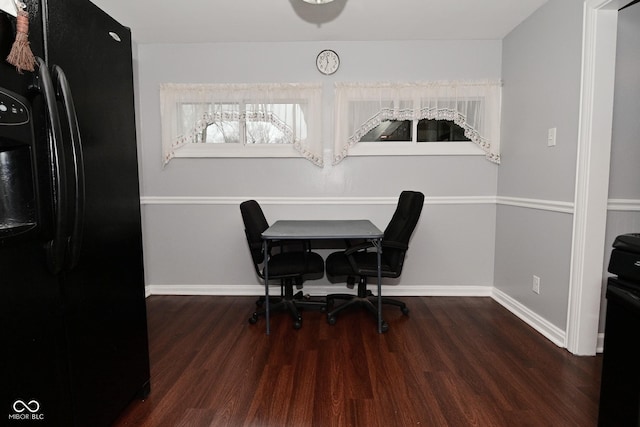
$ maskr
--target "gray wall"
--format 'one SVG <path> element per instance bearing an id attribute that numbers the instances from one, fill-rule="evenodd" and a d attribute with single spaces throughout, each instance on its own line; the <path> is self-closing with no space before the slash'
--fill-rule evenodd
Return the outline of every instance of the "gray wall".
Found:
<path id="1" fill-rule="evenodd" d="M 501 150 L 502 160 L 498 176 L 498 198 L 531 199 L 537 207 L 531 208 L 500 204 L 497 209 L 495 268 L 495 287 L 563 331 L 566 327 L 573 219 L 571 214 L 546 208 L 555 201 L 573 203 L 575 179 L 580 88 L 583 4 L 582 0 L 550 0 L 504 39 L 502 76 L 504 82 Z M 553 127 L 557 127 L 557 146 L 547 147 L 547 131 Z M 541 291 L 539 295 L 532 292 L 533 274 L 541 278 Z"/>
<path id="2" fill-rule="evenodd" d="M 336 166 L 327 165 L 322 169 L 303 159 L 174 159 L 162 169 L 159 103 L 159 84 L 166 82 L 218 83 L 223 82 L 323 82 L 325 98 L 324 143 L 328 150 L 332 145 L 332 112 L 333 82 L 340 81 L 421 81 L 444 79 L 497 79 L 501 73 L 501 41 L 435 41 L 431 42 L 362 42 L 171 45 L 140 45 L 138 51 L 141 159 L 146 279 L 152 291 L 236 293 L 244 285 L 259 291 L 259 284 L 251 267 L 238 208 L 241 199 L 255 198 L 261 202 L 269 221 L 284 218 L 370 218 L 381 228 L 386 227 L 401 189 L 415 189 L 424 192 L 427 199 L 421 220 L 415 234 L 402 278 L 387 293 L 401 292 L 423 294 L 448 286 L 452 292 L 480 293 L 493 284 L 496 188 L 498 167 L 479 156 L 351 157 Z M 341 68 L 334 76 L 322 77 L 315 68 L 315 56 L 324 48 L 336 49 L 341 59 Z M 337 197 L 339 202 L 327 201 Z"/>
<path id="3" fill-rule="evenodd" d="M 501 41 L 361 42 L 168 45 L 139 45 L 136 57 L 141 175 L 147 284 L 153 292 L 183 293 L 260 293 L 260 285 L 251 269 L 238 210 L 239 202 L 250 197 L 260 200 L 270 222 L 279 218 L 329 218 L 366 217 L 383 228 L 392 214 L 395 198 L 403 188 L 422 190 L 428 196 L 422 218 L 416 230 L 402 280 L 385 292 L 413 294 L 481 294 L 492 288 L 516 310 L 550 323 L 539 328 L 565 331 L 566 325 L 573 216 L 558 205 L 573 207 L 580 91 L 583 0 L 550 0 Z M 175 159 L 162 169 L 158 85 L 164 82 L 218 83 L 223 82 L 323 82 L 325 99 L 324 140 L 327 160 L 332 142 L 332 115 L 333 83 L 337 81 L 411 81 L 415 80 L 502 78 L 504 82 L 502 128 L 502 163 L 498 168 L 480 156 L 352 157 L 335 166 L 316 167 L 304 159 Z M 640 104 L 639 81 L 640 4 L 620 13 L 607 240 L 607 248 L 618 234 L 640 231 L 640 170 L 634 162 L 640 155 Z M 319 76 L 314 65 L 315 54 L 324 48 L 336 49 L 343 65 L 333 77 Z M 547 130 L 557 127 L 557 147 L 547 147 Z M 533 274 L 541 278 L 541 295 L 531 292 Z M 318 290 L 327 284 L 320 280 Z M 602 263 L 608 264 L 609 252 Z"/>
<path id="4" fill-rule="evenodd" d="M 606 245 L 607 251 L 604 262 L 605 270 L 608 265 L 612 243 L 617 235 L 634 232 L 640 232 L 640 169 L 638 162 L 640 155 L 640 3 L 620 11 L 618 19 L 618 30 L 616 66 L 611 162 L 609 193 L 610 206 L 607 219 Z M 600 321 L 600 331 L 604 332 L 604 315 L 607 301 L 604 297 L 605 286 L 603 286 L 603 302 Z M 604 284 L 609 275 L 605 273 Z"/>
<path id="5" fill-rule="evenodd" d="M 618 18 L 618 31 L 616 61 L 616 78 L 614 98 L 614 107 L 609 199 L 621 199 L 640 200 L 640 168 L 637 163 L 640 156 L 640 4 L 636 4 L 621 11 Z"/>

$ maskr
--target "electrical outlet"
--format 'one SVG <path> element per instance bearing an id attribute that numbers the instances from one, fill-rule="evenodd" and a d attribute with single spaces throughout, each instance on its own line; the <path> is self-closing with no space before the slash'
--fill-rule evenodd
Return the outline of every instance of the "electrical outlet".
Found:
<path id="1" fill-rule="evenodd" d="M 540 294 L 540 277 L 533 275 L 532 290 L 534 293 L 539 294 Z"/>
<path id="2" fill-rule="evenodd" d="M 555 128 L 552 128 L 548 129 L 548 134 L 547 145 L 550 147 L 556 146 L 556 142 L 557 128 L 553 127 Z"/>

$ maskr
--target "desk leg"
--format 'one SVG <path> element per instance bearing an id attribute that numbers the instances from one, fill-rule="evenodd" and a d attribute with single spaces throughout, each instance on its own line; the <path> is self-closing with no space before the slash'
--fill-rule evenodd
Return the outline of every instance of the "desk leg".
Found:
<path id="1" fill-rule="evenodd" d="M 382 276 L 381 275 L 381 250 L 382 252 L 381 243 L 380 239 L 376 241 L 377 255 L 377 292 L 378 298 L 377 296 L 378 302 L 378 332 L 383 334 L 382 304 L 381 287 Z"/>
<path id="2" fill-rule="evenodd" d="M 269 293 L 268 278 L 269 274 L 268 267 L 268 244 L 267 240 L 263 240 L 264 266 L 264 273 L 265 295 L 265 310 L 266 330 L 266 334 L 269 335 L 270 333 L 270 314 Z"/>

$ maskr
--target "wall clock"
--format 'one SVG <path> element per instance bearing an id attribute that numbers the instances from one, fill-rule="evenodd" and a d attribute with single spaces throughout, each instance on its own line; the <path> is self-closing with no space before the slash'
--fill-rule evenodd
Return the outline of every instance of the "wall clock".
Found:
<path id="1" fill-rule="evenodd" d="M 338 70 L 340 63 L 339 57 L 335 51 L 331 50 L 322 50 L 318 55 L 316 59 L 316 65 L 318 69 L 321 73 L 326 75 L 330 75 L 334 73 Z"/>

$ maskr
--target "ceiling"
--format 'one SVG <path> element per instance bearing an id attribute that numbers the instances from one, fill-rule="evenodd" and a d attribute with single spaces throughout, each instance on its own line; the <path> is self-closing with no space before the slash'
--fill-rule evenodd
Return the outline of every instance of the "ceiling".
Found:
<path id="1" fill-rule="evenodd" d="M 403 40 L 500 40 L 548 0 L 339 0 L 323 5 L 308 4 L 299 0 L 91 0 L 97 5 L 123 24 L 131 28 L 134 41 L 140 44 L 153 43 L 246 42 L 319 41 Z"/>

